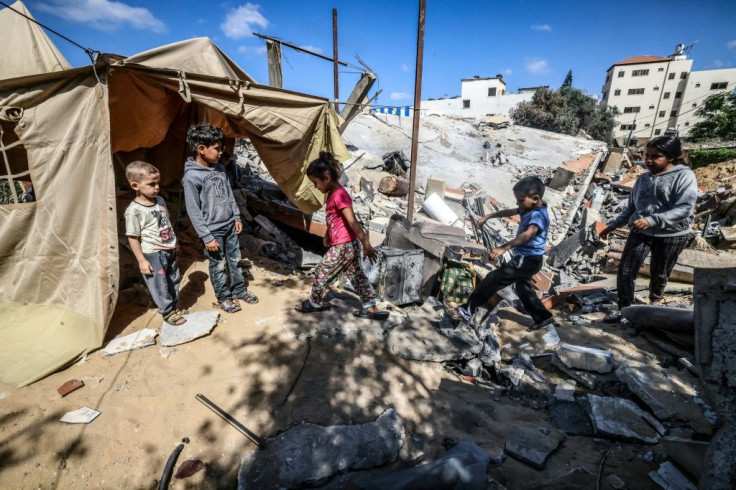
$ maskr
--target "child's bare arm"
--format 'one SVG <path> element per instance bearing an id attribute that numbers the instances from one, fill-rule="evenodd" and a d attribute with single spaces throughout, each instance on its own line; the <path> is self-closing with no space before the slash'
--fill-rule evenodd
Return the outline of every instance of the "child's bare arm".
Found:
<path id="1" fill-rule="evenodd" d="M 529 225 L 526 230 L 508 242 L 494 249 L 490 253 L 490 257 L 492 260 L 497 258 L 507 251 L 526 243 L 535 237 L 539 231 L 539 228 L 535 225 Z"/>
<path id="2" fill-rule="evenodd" d="M 145 275 L 151 275 L 153 271 L 151 264 L 147 261 L 142 251 L 141 241 L 139 237 L 132 236 L 128 236 L 128 241 L 131 249 L 138 262 L 139 266 L 140 272 Z"/>
<path id="3" fill-rule="evenodd" d="M 340 210 L 347 223 L 361 242 L 363 246 L 364 255 L 373 263 L 377 257 L 374 247 L 370 243 L 366 234 L 361 226 L 357 221 L 352 207 L 347 207 Z"/>
<path id="4" fill-rule="evenodd" d="M 488 219 L 510 217 L 519 214 L 518 208 L 508 208 L 491 213 L 484 216 L 478 219 L 477 224 L 481 225 L 487 221 Z"/>

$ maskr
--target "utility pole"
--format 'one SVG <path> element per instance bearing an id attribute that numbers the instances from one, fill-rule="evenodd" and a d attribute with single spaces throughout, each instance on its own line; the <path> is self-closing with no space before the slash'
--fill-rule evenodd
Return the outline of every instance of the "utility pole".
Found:
<path id="1" fill-rule="evenodd" d="M 417 40 L 417 48 L 415 78 L 415 90 L 412 141 L 410 164 L 410 173 L 407 217 L 410 222 L 413 222 L 414 206 L 414 200 L 416 184 L 416 174 L 418 145 L 420 114 L 421 94 L 423 59 L 423 55 L 426 9 L 426 0 L 419 0 L 419 7 L 418 29 Z"/>
<path id="2" fill-rule="evenodd" d="M 334 84 L 334 99 L 335 111 L 339 113 L 339 92 L 338 69 L 338 38 L 337 15 L 337 9 L 333 8 L 332 10 L 333 30 L 333 62 Z"/>

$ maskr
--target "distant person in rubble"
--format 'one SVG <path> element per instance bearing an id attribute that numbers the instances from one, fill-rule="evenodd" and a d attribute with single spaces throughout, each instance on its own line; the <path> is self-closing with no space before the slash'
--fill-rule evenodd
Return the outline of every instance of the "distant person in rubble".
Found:
<path id="1" fill-rule="evenodd" d="M 537 177 L 531 176 L 520 179 L 514 186 L 513 191 L 519 208 L 501 210 L 484 216 L 477 221 L 478 227 L 489 219 L 520 215 L 520 222 L 516 237 L 503 245 L 490 251 L 490 259 L 494 260 L 504 255 L 508 251 L 512 251 L 512 259 L 490 272 L 475 289 L 466 303 L 449 312 L 454 318 L 470 321 L 476 309 L 486 304 L 493 295 L 511 284 L 515 285 L 516 293 L 525 309 L 532 317 L 535 323 L 529 330 L 533 330 L 554 324 L 554 317 L 545 307 L 536 294 L 531 283 L 531 278 L 541 270 L 546 247 L 548 230 L 550 222 L 546 203 L 542 200 L 545 189 L 543 182 Z"/>
<path id="2" fill-rule="evenodd" d="M 628 225 L 630 230 L 621 259 L 617 276 L 618 305 L 620 310 L 608 315 L 603 321 L 614 323 L 621 320 L 621 309 L 631 305 L 634 300 L 634 281 L 647 256 L 651 253 L 649 296 L 650 304 L 661 303 L 667 282 L 680 254 L 688 243 L 697 195 L 697 185 L 695 176 L 691 169 L 681 163 L 681 141 L 673 134 L 652 139 L 647 143 L 644 157 L 648 172 L 641 174 L 637 179 L 629 197 L 628 204 L 623 210 L 600 234 L 600 239 L 606 239 L 610 233 L 620 227 Z"/>
<path id="3" fill-rule="evenodd" d="M 326 303 L 326 297 L 330 286 L 342 273 L 346 274 L 351 283 L 360 296 L 362 308 L 353 312 L 356 317 L 383 321 L 388 318 L 388 312 L 378 310 L 375 294 L 369 280 L 363 270 L 360 262 L 361 244 L 363 248 L 363 254 L 373 262 L 377 257 L 376 252 L 354 214 L 352 200 L 346 189 L 340 185 L 340 165 L 331 153 L 321 152 L 319 158 L 311 162 L 307 169 L 307 177 L 319 191 L 327 195 L 326 210 L 327 232 L 324 238 L 324 243 L 329 249 L 315 269 L 315 276 L 310 297 L 297 306 L 296 310 L 303 313 L 321 312 L 329 309 L 330 305 Z"/>
<path id="4" fill-rule="evenodd" d="M 217 300 L 217 306 L 227 313 L 234 313 L 241 310 L 238 299 L 250 304 L 258 303 L 258 296 L 246 290 L 245 280 L 238 264 L 241 259 L 240 246 L 238 235 L 242 230 L 239 208 L 236 203 L 224 169 L 219 163 L 222 153 L 225 136 L 222 129 L 205 123 L 200 123 L 190 127 L 187 133 L 187 143 L 194 154 L 185 163 L 182 181 L 187 212 L 194 228 L 205 247 L 204 255 L 208 258 L 210 277 Z"/>
<path id="5" fill-rule="evenodd" d="M 158 195 L 159 191 L 160 174 L 157 168 L 147 162 L 135 161 L 127 165 L 125 173 L 131 188 L 136 192 L 136 196 L 125 211 L 126 234 L 131 249 L 138 263 L 141 274 L 165 322 L 174 325 L 181 325 L 187 321 L 184 315 L 189 311 L 177 309 L 180 278 L 180 273 L 176 260 L 177 241 L 164 200 Z"/>

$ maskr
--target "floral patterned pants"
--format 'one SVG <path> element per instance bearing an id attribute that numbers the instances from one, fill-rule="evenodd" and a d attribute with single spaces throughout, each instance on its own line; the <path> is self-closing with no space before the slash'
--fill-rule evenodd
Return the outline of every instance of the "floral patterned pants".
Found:
<path id="1" fill-rule="evenodd" d="M 352 242 L 331 246 L 315 269 L 315 276 L 309 301 L 315 307 L 325 307 L 324 301 L 331 284 L 338 279 L 340 273 L 345 273 L 360 297 L 364 308 L 368 308 L 376 304 L 375 294 L 369 280 L 364 272 L 360 263 L 360 257 L 361 249 L 357 240 Z"/>

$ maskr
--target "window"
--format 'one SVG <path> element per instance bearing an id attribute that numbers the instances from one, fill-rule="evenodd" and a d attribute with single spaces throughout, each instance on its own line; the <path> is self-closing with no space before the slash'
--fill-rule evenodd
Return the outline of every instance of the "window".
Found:
<path id="1" fill-rule="evenodd" d="M 673 72 L 674 73 L 669 73 L 668 78 L 668 80 L 672 80 L 674 79 L 676 74 Z"/>
<path id="2" fill-rule="evenodd" d="M 620 127 L 621 130 L 631 130 L 636 129 L 636 125 L 634 124 L 622 124 Z"/>
<path id="3" fill-rule="evenodd" d="M 644 127 L 648 127 L 647 128 L 651 126 L 652 125 L 648 123 L 644 125 L 646 126 Z"/>
<path id="4" fill-rule="evenodd" d="M 629 89 L 628 91 L 628 95 L 639 95 L 644 94 L 644 88 L 637 88 L 635 89 Z"/>
<path id="5" fill-rule="evenodd" d="M 680 80 L 681 79 L 686 79 L 688 75 L 687 72 L 681 72 Z"/>
<path id="6" fill-rule="evenodd" d="M 501 88 L 500 95 L 504 95 L 505 92 L 503 88 L 502 90 Z"/>
<path id="7" fill-rule="evenodd" d="M 32 186 L 26 151 L 14 130 L 17 123 L 0 119 L 0 205 L 24 203 L 36 201 L 35 190 Z M 12 119 L 20 119 L 23 110 L 15 108 L 8 108 L 6 112 Z"/>
<path id="8" fill-rule="evenodd" d="M 626 113 L 638 113 L 640 112 L 640 108 L 639 106 L 636 106 L 632 107 L 625 107 L 623 112 Z"/>
<path id="9" fill-rule="evenodd" d="M 655 108 L 655 106 L 654 105 L 650 105 L 649 108 L 651 110 Z"/>
<path id="10" fill-rule="evenodd" d="M 717 82 L 711 84 L 710 90 L 717 90 L 726 89 L 727 87 L 727 82 Z"/>
<path id="11" fill-rule="evenodd" d="M 670 117 L 676 117 L 677 115 L 677 110 L 672 110 L 670 114 Z"/>
<path id="12" fill-rule="evenodd" d="M 682 95 L 682 93 L 683 92 L 679 91 L 675 93 L 675 99 L 680 99 Z"/>
<path id="13" fill-rule="evenodd" d="M 606 82 L 607 84 L 610 80 L 610 73 L 608 73 L 606 77 Z"/>
<path id="14" fill-rule="evenodd" d="M 660 111 L 658 115 L 658 117 L 665 117 L 666 113 L 666 111 Z"/>
<path id="15" fill-rule="evenodd" d="M 664 67 L 659 67 L 658 70 L 658 72 L 660 72 L 664 71 Z"/>
<path id="16" fill-rule="evenodd" d="M 616 89 L 614 92 L 614 96 L 619 96 L 621 92 L 621 90 L 620 89 Z"/>
<path id="17" fill-rule="evenodd" d="M 464 99 L 463 102 L 463 108 L 470 108 L 470 100 L 468 99 Z"/>
<path id="18" fill-rule="evenodd" d="M 632 72 L 632 76 L 644 76 L 648 75 L 649 71 L 648 69 L 643 69 L 639 70 L 633 70 Z"/>
<path id="19" fill-rule="evenodd" d="M 661 129 L 655 129 L 654 133 L 655 137 L 656 135 L 660 135 L 661 133 Z"/>
<path id="20" fill-rule="evenodd" d="M 618 77 L 621 78 L 625 77 L 624 76 L 624 73 L 626 72 L 623 71 L 619 71 L 618 73 Z"/>
<path id="21" fill-rule="evenodd" d="M 692 103 L 692 107 L 695 108 L 693 107 L 697 107 L 697 103 Z"/>
<path id="22" fill-rule="evenodd" d="M 700 82 L 697 82 L 695 85 L 696 88 L 699 88 L 701 86 Z"/>
<path id="23" fill-rule="evenodd" d="M 685 122 L 684 124 L 685 126 L 689 126 L 689 122 Z"/>
<path id="24" fill-rule="evenodd" d="M 656 86 L 652 89 L 655 91 L 659 91 L 659 86 Z"/>
<path id="25" fill-rule="evenodd" d="M 497 90 L 496 87 L 489 87 L 488 90 L 488 96 L 491 97 L 495 97 L 496 95 Z"/>
<path id="26" fill-rule="evenodd" d="M 608 92 L 604 92 L 603 95 L 603 99 L 607 99 L 608 95 Z"/>
<path id="27" fill-rule="evenodd" d="M 665 92 L 663 98 L 665 99 L 669 99 L 670 97 L 670 92 Z"/>

